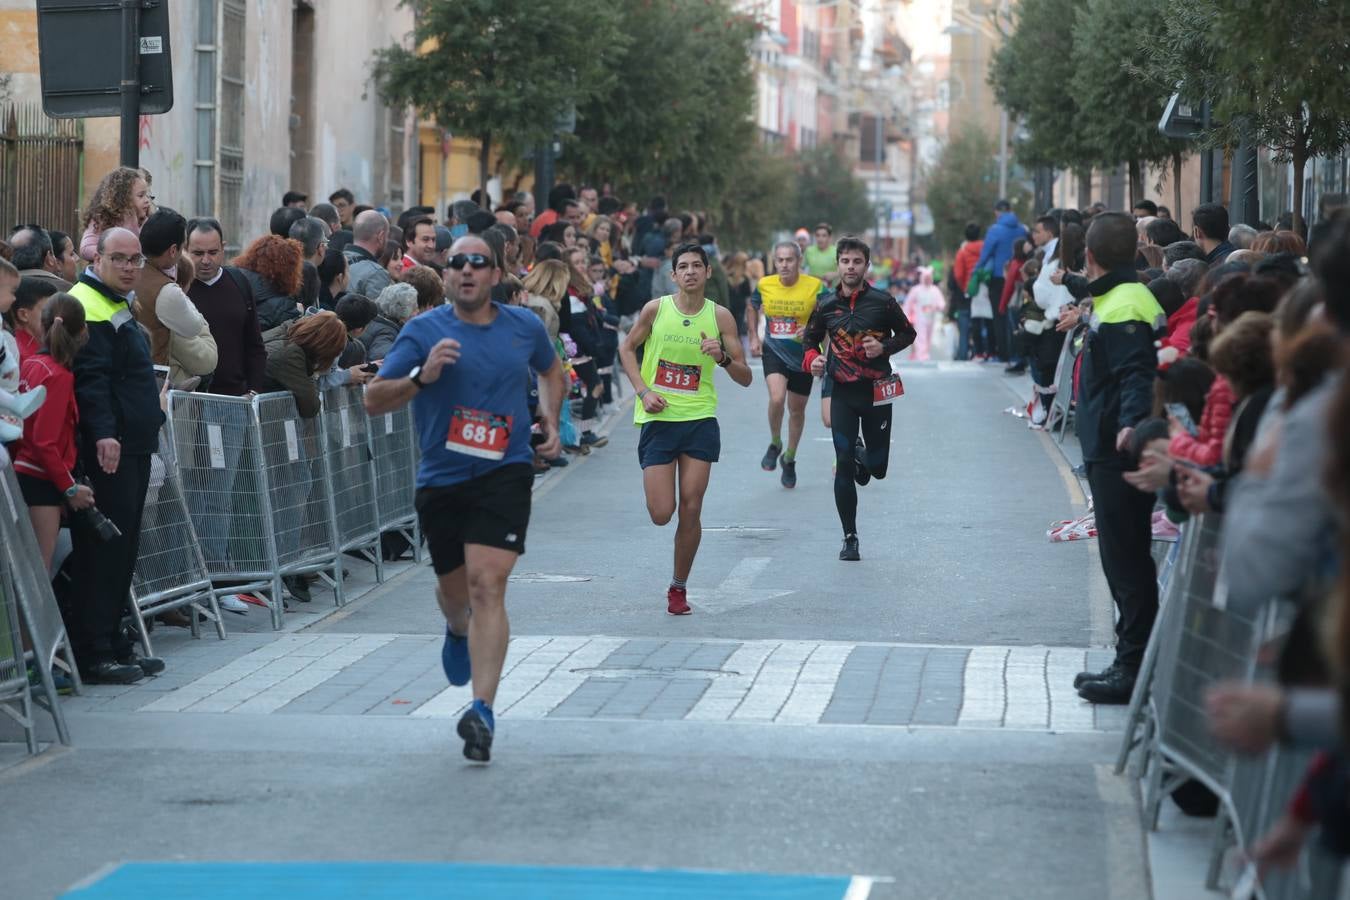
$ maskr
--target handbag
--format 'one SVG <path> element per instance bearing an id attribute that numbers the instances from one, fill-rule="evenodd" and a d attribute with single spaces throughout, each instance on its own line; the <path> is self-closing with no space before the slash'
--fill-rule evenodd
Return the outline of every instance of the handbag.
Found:
<path id="1" fill-rule="evenodd" d="M 993 309 L 986 284 L 981 284 L 971 301 L 971 317 L 978 319 L 993 319 Z"/>

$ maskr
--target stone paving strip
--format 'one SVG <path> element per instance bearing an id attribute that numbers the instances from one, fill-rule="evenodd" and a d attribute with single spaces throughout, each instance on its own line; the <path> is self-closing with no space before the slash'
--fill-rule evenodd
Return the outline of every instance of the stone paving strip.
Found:
<path id="1" fill-rule="evenodd" d="M 965 647 L 774 640 L 738 641 L 568 636 L 523 636 L 512 639 L 496 704 L 497 714 L 514 719 L 623 719 L 717 721 L 781 724 L 980 728 L 1062 732 L 1117 730 L 1123 725 L 1124 708 L 1095 708 L 1079 699 L 1072 688 L 1073 675 L 1085 667 L 1102 668 L 1110 659 L 1109 650 L 1041 647 Z M 469 687 L 447 687 L 440 664 L 441 637 L 433 635 L 299 633 L 255 643 L 230 659 L 229 644 L 200 643 L 163 677 L 124 687 L 95 687 L 68 702 L 77 711 L 180 713 L 380 715 L 457 718 L 472 698 Z"/>

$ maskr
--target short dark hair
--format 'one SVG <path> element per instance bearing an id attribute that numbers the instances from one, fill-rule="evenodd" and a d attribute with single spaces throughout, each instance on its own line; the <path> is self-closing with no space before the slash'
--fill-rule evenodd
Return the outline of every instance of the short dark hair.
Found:
<path id="1" fill-rule="evenodd" d="M 1192 215 L 1192 222 L 1208 239 L 1226 242 L 1230 226 L 1228 212 L 1225 207 L 1217 203 L 1206 203 L 1194 208 Z"/>
<path id="2" fill-rule="evenodd" d="M 667 201 L 664 195 L 654 195 L 650 200 L 648 204 L 648 208 L 651 212 L 655 212 L 659 210 L 665 210 L 667 207 Z"/>
<path id="3" fill-rule="evenodd" d="M 860 238 L 855 235 L 846 234 L 841 237 L 836 244 L 836 262 L 842 254 L 849 251 L 862 252 L 866 261 L 870 264 L 870 246 Z"/>
<path id="4" fill-rule="evenodd" d="M 17 227 L 10 236 L 13 251 L 11 261 L 17 270 L 25 270 L 42 268 L 46 255 L 53 250 L 53 242 L 47 231 L 38 225 L 29 224 Z M 13 238 L 22 233 L 31 234 L 32 238 L 25 245 L 13 246 Z"/>
<path id="5" fill-rule="evenodd" d="M 1163 251 L 1165 264 L 1169 267 L 1184 259 L 1195 259 L 1206 263 L 1206 255 L 1197 243 L 1187 240 L 1180 240 L 1165 246 Z"/>
<path id="6" fill-rule="evenodd" d="M 48 233 L 52 246 L 52 252 L 59 257 L 63 251 L 63 247 L 68 244 L 74 249 L 73 241 L 68 233 L 58 230 L 49 230 Z"/>
<path id="7" fill-rule="evenodd" d="M 613 196 L 603 196 L 598 199 L 597 208 L 598 214 L 608 216 L 620 211 L 623 207 L 622 201 L 618 198 Z"/>
<path id="8" fill-rule="evenodd" d="M 476 201 L 470 200 L 459 200 L 451 203 L 447 209 L 447 217 L 456 220 L 460 223 L 466 224 L 473 215 L 483 210 Z"/>
<path id="9" fill-rule="evenodd" d="M 1156 203 L 1148 199 L 1144 199 L 1134 203 L 1131 209 L 1143 210 L 1149 216 L 1156 216 L 1158 211 L 1158 207 Z"/>
<path id="10" fill-rule="evenodd" d="M 1084 217 L 1082 212 L 1076 209 L 1066 209 L 1062 211 L 1060 218 L 1061 225 L 1074 224 L 1082 225 L 1084 221 Z"/>
<path id="11" fill-rule="evenodd" d="M 548 193 L 548 206 L 560 215 L 566 209 L 567 201 L 574 201 L 576 197 L 576 191 L 571 184 L 563 182 L 554 185 Z"/>
<path id="12" fill-rule="evenodd" d="M 1156 218 L 1145 226 L 1145 234 L 1155 245 L 1165 248 L 1174 243 L 1185 240 L 1185 236 L 1176 222 L 1170 219 Z"/>
<path id="13" fill-rule="evenodd" d="M 541 262 L 547 260 L 563 260 L 564 248 L 560 243 L 542 238 L 535 248 L 535 258 L 536 262 Z"/>
<path id="14" fill-rule="evenodd" d="M 298 202 L 307 202 L 309 196 L 305 193 L 293 190 L 288 190 L 283 194 L 282 203 L 283 206 Z"/>
<path id="15" fill-rule="evenodd" d="M 1052 215 L 1045 215 L 1036 219 L 1036 224 L 1043 225 L 1053 236 L 1058 237 L 1060 233 L 1060 224 L 1059 219 Z"/>
<path id="16" fill-rule="evenodd" d="M 335 305 L 334 312 L 346 327 L 350 331 L 365 327 L 379 315 L 379 309 L 375 302 L 364 295 L 348 293 L 344 295 Z"/>
<path id="17" fill-rule="evenodd" d="M 318 276 L 322 285 L 326 286 L 330 284 L 346 270 L 347 266 L 345 256 L 341 249 L 336 249 L 331 245 L 326 252 L 324 258 L 317 267 Z"/>
<path id="18" fill-rule="evenodd" d="M 436 224 L 432 218 L 428 216 L 421 216 L 421 217 L 413 219 L 405 225 L 401 245 L 405 252 L 406 252 L 412 240 L 415 239 L 416 231 L 419 226 L 430 226 L 434 228 Z"/>
<path id="19" fill-rule="evenodd" d="M 317 203 L 309 209 L 308 215 L 324 222 L 329 226 L 330 230 L 335 230 L 340 221 L 340 217 L 335 207 L 329 203 Z M 354 207 L 352 214 L 353 218 L 363 210 Z"/>
<path id="20" fill-rule="evenodd" d="M 465 223 L 468 227 L 470 233 L 480 235 L 489 228 L 496 224 L 496 219 L 493 214 L 484 210 L 480 209 L 468 217 Z"/>
<path id="21" fill-rule="evenodd" d="M 833 235 L 833 230 L 830 224 L 826 222 L 820 222 L 814 227 L 813 232 L 823 229 L 829 234 Z"/>
<path id="22" fill-rule="evenodd" d="M 1103 212 L 1093 218 L 1087 232 L 1087 248 L 1099 266 L 1107 271 L 1132 266 L 1136 255 L 1137 233 L 1135 220 L 1129 214 L 1116 212 Z"/>
<path id="23" fill-rule="evenodd" d="M 223 229 L 219 221 L 212 217 L 207 217 L 195 217 L 187 221 L 186 231 L 187 235 L 212 231 L 216 232 L 224 243 Z"/>
<path id="24" fill-rule="evenodd" d="M 173 209 L 161 206 L 157 208 L 141 226 L 140 239 L 143 254 L 148 257 L 158 257 L 177 244 L 181 249 L 186 242 L 187 228 L 186 219 Z"/>
<path id="25" fill-rule="evenodd" d="M 344 200 L 350 204 L 355 204 L 355 199 L 354 195 L 349 189 L 343 188 L 339 188 L 329 195 L 328 199 L 330 203 L 336 204 L 339 199 Z"/>
<path id="26" fill-rule="evenodd" d="M 7 322 L 14 311 L 32 308 L 37 302 L 58 292 L 60 288 L 52 279 L 28 276 L 22 276 L 15 291 L 15 300 L 6 318 Z"/>
<path id="27" fill-rule="evenodd" d="M 981 230 L 977 223 L 967 223 L 964 229 L 964 239 L 967 241 L 975 241 L 980 239 Z"/>
<path id="28" fill-rule="evenodd" d="M 999 199 L 994 206 L 995 211 L 1002 212 L 1011 210 L 1011 203 L 1006 199 Z"/>
<path id="29" fill-rule="evenodd" d="M 306 217 L 306 211 L 297 208 L 284 206 L 276 209 L 270 217 L 269 228 L 270 233 L 283 238 L 289 238 L 291 227 L 298 221 Z"/>
<path id="30" fill-rule="evenodd" d="M 681 256 L 692 253 L 697 255 L 705 268 L 709 268 L 710 264 L 708 255 L 702 246 L 696 241 L 686 241 L 677 246 L 671 256 L 672 268 L 677 265 Z"/>

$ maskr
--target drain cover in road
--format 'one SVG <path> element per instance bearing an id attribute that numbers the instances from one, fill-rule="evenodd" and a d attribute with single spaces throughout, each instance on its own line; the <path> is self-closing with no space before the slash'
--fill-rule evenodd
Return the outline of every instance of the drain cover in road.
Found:
<path id="1" fill-rule="evenodd" d="M 842 876 L 818 876 L 664 870 L 558 868 L 428 863 L 127 863 L 63 895 L 74 900 L 155 900 L 190 897 L 199 900 L 247 897 L 253 900 L 339 900 L 343 898 L 396 897 L 405 900 L 450 900 L 461 897 L 539 898 L 543 900 L 604 900 L 658 896 L 667 900 L 687 898 L 766 898 L 770 900 L 862 900 L 870 891 L 871 879 Z"/>

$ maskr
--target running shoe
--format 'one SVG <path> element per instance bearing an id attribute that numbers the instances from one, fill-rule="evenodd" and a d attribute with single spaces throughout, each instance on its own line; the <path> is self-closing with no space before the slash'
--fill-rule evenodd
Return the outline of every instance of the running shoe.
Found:
<path id="1" fill-rule="evenodd" d="M 479 701 L 475 701 L 459 720 L 457 727 L 457 735 L 465 741 L 463 753 L 466 758 L 474 762 L 483 763 L 489 762 L 494 729 L 493 724 L 485 713 L 479 709 Z"/>
<path id="2" fill-rule="evenodd" d="M 843 546 L 838 557 L 842 561 L 860 561 L 859 541 L 856 535 L 847 535 L 844 540 Z"/>
<path id="3" fill-rule="evenodd" d="M 854 449 L 855 461 L 855 471 L 854 480 L 860 486 L 865 486 L 870 482 L 871 474 L 867 466 L 865 446 L 861 438 L 857 438 Z"/>
<path id="4" fill-rule="evenodd" d="M 781 466 L 782 470 L 780 480 L 782 487 L 790 489 L 795 488 L 797 481 L 795 466 L 795 460 L 790 460 L 783 459 Z"/>
<path id="5" fill-rule="evenodd" d="M 603 436 L 598 436 L 591 431 L 586 431 L 581 434 L 580 441 L 581 445 L 596 448 L 602 448 L 608 444 L 608 438 Z"/>
<path id="6" fill-rule="evenodd" d="M 241 598 L 241 595 L 231 594 L 227 594 L 218 598 L 218 605 L 220 609 L 237 614 L 244 615 L 248 614 L 250 604 Z"/>
<path id="7" fill-rule="evenodd" d="M 445 673 L 450 684 L 456 686 L 462 686 L 468 684 L 471 678 L 471 666 L 467 636 L 455 636 L 447 624 L 446 635 L 442 651 L 442 662 Z"/>
<path id="8" fill-rule="evenodd" d="M 761 461 L 761 468 L 765 471 L 772 471 L 776 468 L 779 457 L 782 451 L 781 445 L 771 443 Z"/>
<path id="9" fill-rule="evenodd" d="M 670 615 L 679 616 L 692 614 L 692 610 L 687 601 L 687 589 L 671 586 L 668 591 L 668 612 Z"/>

